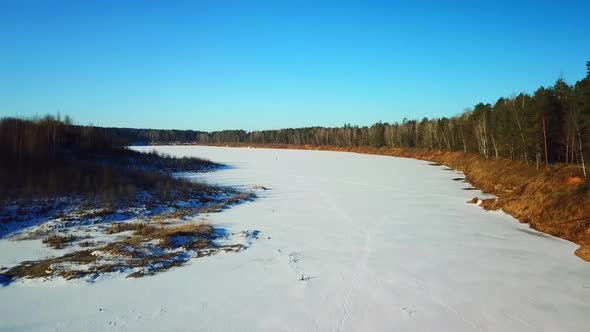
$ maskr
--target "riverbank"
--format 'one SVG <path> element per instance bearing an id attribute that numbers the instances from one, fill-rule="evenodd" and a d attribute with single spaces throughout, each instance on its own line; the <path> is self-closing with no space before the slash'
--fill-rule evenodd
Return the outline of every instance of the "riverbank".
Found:
<path id="1" fill-rule="evenodd" d="M 259 144 L 227 143 L 225 144 L 210 144 L 216 146 L 311 150 L 338 151 L 391 156 L 424 160 L 444 165 L 464 173 L 468 181 L 483 191 L 497 196 L 497 198 L 483 200 L 482 207 L 489 210 L 502 210 L 522 222 L 539 231 L 574 242 L 581 247 L 574 253 L 582 259 L 590 262 L 590 183 L 585 181 L 580 169 L 572 166 L 560 165 L 552 165 L 548 168 L 536 169 L 535 165 L 504 159 L 486 159 L 476 154 L 453 151 L 366 147 L 347 147 L 279 144 Z"/>
<path id="2" fill-rule="evenodd" d="M 183 264 L 193 257 L 207 256 L 222 251 L 240 251 L 247 245 L 235 243 L 220 245 L 216 242 L 231 236 L 226 230 L 210 225 L 204 216 L 253 199 L 255 195 L 252 190 L 240 191 L 231 188 L 211 186 L 187 179 L 185 175 L 220 170 L 222 165 L 195 156 L 175 158 L 150 151 L 143 153 L 129 149 L 115 138 L 90 129 L 84 129 L 48 116 L 44 118 L 27 120 L 11 118 L 0 119 L 0 132 L 10 134 L 0 139 L 0 149 L 3 157 L 0 161 L 0 244 L 3 254 L 0 264 L 0 287 L 21 279 L 82 278 L 90 282 L 109 273 L 125 274 L 136 277 L 153 274 Z M 242 232 L 239 237 L 251 237 L 252 232 Z"/>
<path id="3" fill-rule="evenodd" d="M 463 174 L 418 160 L 349 153 L 187 146 L 146 146 L 133 149 L 143 152 L 156 151 L 176 157 L 199 157 L 229 165 L 214 172 L 196 173 L 186 178 L 215 186 L 246 190 L 257 185 L 266 187 L 257 191 L 257 200 L 208 215 L 211 227 L 227 229 L 229 237 L 213 240 L 219 245 L 243 244 L 249 248 L 238 253 L 223 253 L 191 259 L 180 267 L 140 278 L 126 278 L 120 274 L 103 276 L 91 284 L 82 279 L 67 280 L 57 278 L 18 281 L 0 289 L 0 330 L 20 331 L 41 330 L 80 331 L 102 331 L 120 328 L 129 331 L 179 331 L 195 325 L 204 330 L 280 330 L 287 326 L 298 331 L 388 331 L 392 328 L 403 331 L 432 331 L 443 325 L 448 331 L 583 331 L 590 323 L 590 265 L 571 254 L 577 247 L 574 243 L 538 232 L 500 212 L 485 212 L 478 206 L 464 203 L 474 197 L 489 198 L 462 181 Z M 30 242 L 0 240 L 0 252 L 23 253 L 5 248 L 21 248 Z M 188 230 L 176 228 L 175 221 L 170 232 L 153 234 L 159 238 Z M 141 240 L 143 232 L 129 230 L 130 241 Z"/>

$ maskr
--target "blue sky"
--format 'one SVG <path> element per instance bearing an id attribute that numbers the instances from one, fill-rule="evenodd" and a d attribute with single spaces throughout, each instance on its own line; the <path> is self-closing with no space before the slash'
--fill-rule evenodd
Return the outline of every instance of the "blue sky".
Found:
<path id="1" fill-rule="evenodd" d="M 590 60 L 590 1 L 466 2 L 415 1 L 406 3 L 391 1 L 299 1 L 295 0 L 241 1 L 52 1 L 0 0 L 0 116 L 29 116 L 50 113 L 70 114 L 77 123 L 124 127 L 172 128 L 206 130 L 241 128 L 250 130 L 318 125 L 339 126 L 348 123 L 366 125 L 379 121 L 390 122 L 411 118 L 451 116 L 480 101 L 493 102 L 499 97 L 523 91 L 530 92 L 540 85 L 552 85 L 561 74 L 570 83 L 585 76 L 585 63 Z"/>

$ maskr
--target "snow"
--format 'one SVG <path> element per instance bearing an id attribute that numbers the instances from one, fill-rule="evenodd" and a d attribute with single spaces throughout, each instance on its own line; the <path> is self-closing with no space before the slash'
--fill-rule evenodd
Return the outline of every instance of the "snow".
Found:
<path id="1" fill-rule="evenodd" d="M 540 234 L 501 212 L 484 212 L 479 206 L 465 203 L 474 197 L 488 197 L 478 190 L 464 190 L 469 184 L 452 180 L 462 174 L 416 160 L 335 152 L 201 147 L 157 147 L 156 149 L 173 155 L 205 157 L 231 166 L 216 172 L 186 175 L 212 183 L 247 189 L 262 185 L 269 190 L 257 190 L 258 200 L 208 215 L 214 226 L 236 233 L 245 230 L 260 230 L 260 234 L 244 234 L 244 241 L 252 241 L 249 249 L 235 253 L 221 254 L 191 260 L 184 266 L 144 278 L 101 277 L 93 283 L 57 279 L 44 282 L 36 280 L 18 281 L 0 289 L 0 331 L 259 331 L 264 330 L 297 331 L 587 331 L 590 321 L 590 266 L 573 255 L 576 244 Z M 0 256 L 4 256 L 6 248 L 0 239 Z"/>
<path id="2" fill-rule="evenodd" d="M 0 267 L 8 268 L 19 264 L 20 262 L 30 260 L 38 260 L 50 257 L 52 256 L 45 245 L 39 240 L 24 240 L 18 241 L 4 240 L 0 240 Z"/>

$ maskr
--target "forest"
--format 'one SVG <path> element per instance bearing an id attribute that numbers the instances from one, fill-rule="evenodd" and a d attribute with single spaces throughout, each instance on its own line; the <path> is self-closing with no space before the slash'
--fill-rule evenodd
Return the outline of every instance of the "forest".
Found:
<path id="1" fill-rule="evenodd" d="M 293 128 L 261 131 L 228 130 L 207 133 L 200 131 L 105 128 L 101 130 L 127 139 L 130 143 L 149 144 L 191 143 L 202 144 L 241 143 L 349 146 L 365 146 L 454 150 L 481 154 L 487 158 L 505 158 L 524 161 L 539 167 L 553 163 L 578 164 L 586 174 L 585 164 L 590 155 L 590 62 L 586 62 L 587 76 L 571 85 L 560 78 L 552 86 L 539 88 L 531 94 L 523 93 L 502 97 L 493 103 L 481 102 L 456 116 L 430 119 L 407 119 L 393 123 L 381 122 L 364 127 L 347 124 L 341 127 L 328 128 L 324 127 Z"/>
<path id="2" fill-rule="evenodd" d="M 178 196 L 189 197 L 192 193 L 207 190 L 205 185 L 182 180 L 170 176 L 172 172 L 185 170 L 204 171 L 213 168 L 216 164 L 209 161 L 196 158 L 175 158 L 155 153 L 141 153 L 128 149 L 126 139 L 113 135 L 108 135 L 101 128 L 74 126 L 69 117 L 62 118 L 47 116 L 32 119 L 0 118 L 0 203 L 13 200 L 17 201 L 72 196 L 84 197 L 107 205 L 125 202 L 134 203 L 140 192 L 149 193 L 154 199 L 168 200 Z"/>

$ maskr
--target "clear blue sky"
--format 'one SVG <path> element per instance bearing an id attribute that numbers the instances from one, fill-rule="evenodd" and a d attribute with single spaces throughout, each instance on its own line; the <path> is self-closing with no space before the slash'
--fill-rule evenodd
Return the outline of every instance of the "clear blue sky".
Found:
<path id="1" fill-rule="evenodd" d="M 388 122 L 400 121 L 404 118 L 438 117 L 456 114 L 480 101 L 493 102 L 499 97 L 523 91 L 530 92 L 540 85 L 552 85 L 561 74 L 570 83 L 585 76 L 585 63 L 590 60 L 590 1 L 535 1 L 525 2 L 499 1 L 477 2 L 411 1 L 403 4 L 392 1 L 308 1 L 286 0 L 258 1 L 91 1 L 52 1 L 0 0 L 0 116 L 27 116 L 59 112 L 71 115 L 77 123 L 124 127 L 170 128 L 205 130 L 241 128 L 248 130 L 318 125 L 339 126 L 348 123 L 366 125 L 379 121 Z"/>

